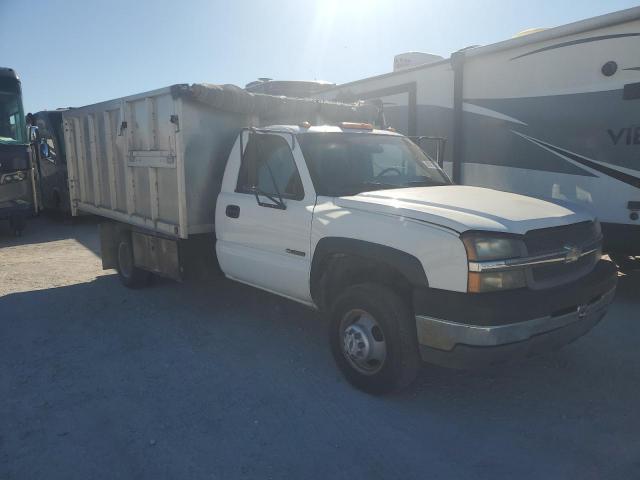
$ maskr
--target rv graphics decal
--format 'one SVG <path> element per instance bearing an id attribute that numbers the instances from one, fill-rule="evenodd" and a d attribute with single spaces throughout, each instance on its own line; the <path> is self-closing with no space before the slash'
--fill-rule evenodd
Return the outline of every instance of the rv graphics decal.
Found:
<path id="1" fill-rule="evenodd" d="M 640 33 L 623 33 L 619 34 L 615 34 L 592 37 L 569 41 L 537 49 L 527 53 L 511 58 L 511 60 L 515 60 L 531 55 L 551 50 L 587 43 L 595 42 L 604 40 L 628 37 L 633 37 L 640 36 Z"/>
<path id="2" fill-rule="evenodd" d="M 549 156 L 537 154 L 533 157 L 524 148 L 522 143 L 514 143 L 512 130 L 572 153 L 578 152 L 580 157 L 609 167 L 616 171 L 626 172 L 634 177 L 640 177 L 640 126 L 636 103 L 622 100 L 622 90 L 603 91 L 532 97 L 481 99 L 465 99 L 466 102 L 496 111 L 525 123 L 527 127 L 477 117 L 468 119 L 465 124 L 467 130 L 465 160 L 481 157 L 480 163 L 485 163 L 536 169 L 550 170 L 552 160 Z M 565 171 L 560 173 L 585 174 L 586 172 Z M 516 162 L 521 165 L 505 165 L 506 162 Z M 579 168 L 572 161 L 572 168 Z M 508 130 L 511 138 L 505 136 Z"/>
<path id="3" fill-rule="evenodd" d="M 614 145 L 622 144 L 631 145 L 640 145 L 640 127 L 626 127 L 616 130 L 612 129 L 608 129 L 607 131 Z"/>
<path id="4" fill-rule="evenodd" d="M 610 167 L 594 160 L 545 142 L 541 140 L 534 138 L 512 130 L 512 133 L 518 135 L 567 160 L 572 161 L 632 186 L 640 189 L 640 178 Z"/>

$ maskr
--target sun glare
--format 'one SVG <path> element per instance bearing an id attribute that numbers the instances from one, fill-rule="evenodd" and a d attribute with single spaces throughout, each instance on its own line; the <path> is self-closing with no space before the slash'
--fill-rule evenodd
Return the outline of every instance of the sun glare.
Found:
<path id="1" fill-rule="evenodd" d="M 336 38 L 340 39 L 341 44 L 338 48 L 347 48 L 357 42 L 365 42 L 372 29 L 376 19 L 381 13 L 382 2 L 374 0 L 317 0 L 315 4 L 313 21 L 306 40 L 307 52 L 314 52 L 316 71 L 321 71 L 324 61 L 327 56 L 330 43 L 336 44 Z"/>

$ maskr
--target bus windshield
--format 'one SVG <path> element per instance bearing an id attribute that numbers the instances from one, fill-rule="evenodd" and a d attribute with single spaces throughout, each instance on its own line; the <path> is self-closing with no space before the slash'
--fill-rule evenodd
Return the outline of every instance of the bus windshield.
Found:
<path id="1" fill-rule="evenodd" d="M 19 84 L 15 81 L 10 82 L 5 79 L 1 79 L 5 81 L 0 82 L 0 143 L 27 143 L 26 125 L 25 123 Z"/>

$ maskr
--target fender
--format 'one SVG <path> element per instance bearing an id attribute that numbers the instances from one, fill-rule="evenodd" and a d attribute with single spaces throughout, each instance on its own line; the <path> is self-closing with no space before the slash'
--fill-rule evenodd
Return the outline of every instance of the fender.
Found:
<path id="1" fill-rule="evenodd" d="M 368 260 L 373 263 L 380 264 L 397 271 L 404 276 L 412 287 L 419 288 L 428 287 L 428 279 L 420 261 L 414 256 L 406 252 L 387 246 L 366 241 L 342 237 L 323 237 L 317 244 L 314 252 L 311 266 L 310 285 L 312 297 L 316 300 L 326 263 L 333 255 L 346 255 Z"/>

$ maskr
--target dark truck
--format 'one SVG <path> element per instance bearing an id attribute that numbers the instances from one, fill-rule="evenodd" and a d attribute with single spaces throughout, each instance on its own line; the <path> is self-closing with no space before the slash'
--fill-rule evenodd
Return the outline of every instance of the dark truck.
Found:
<path id="1" fill-rule="evenodd" d="M 30 116 L 34 129 L 33 149 L 35 165 L 38 179 L 37 186 L 40 209 L 53 212 L 70 215 L 71 211 L 65 148 L 62 113 L 67 109 L 50 110 L 40 111 Z"/>

